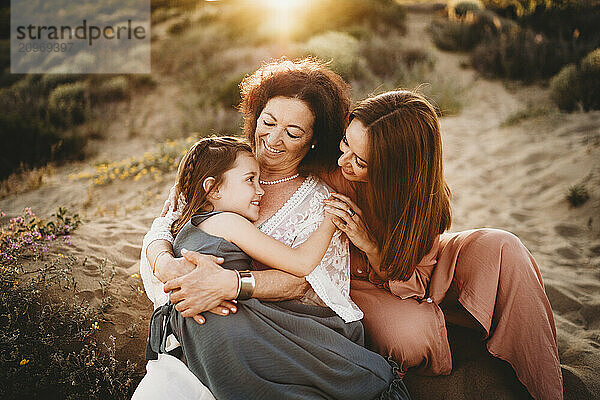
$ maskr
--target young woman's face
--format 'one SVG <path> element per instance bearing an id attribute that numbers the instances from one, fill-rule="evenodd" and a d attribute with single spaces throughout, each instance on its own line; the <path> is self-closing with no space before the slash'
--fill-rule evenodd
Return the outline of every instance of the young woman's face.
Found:
<path id="1" fill-rule="evenodd" d="M 338 162 L 344 177 L 349 181 L 364 182 L 368 181 L 368 134 L 367 129 L 362 122 L 355 118 L 351 122 L 346 130 L 343 138 L 340 143 L 340 149 L 343 154 L 339 157 Z"/>
<path id="2" fill-rule="evenodd" d="M 313 136 L 314 115 L 306 103 L 298 99 L 278 96 L 270 99 L 265 106 L 258 118 L 255 134 L 256 146 L 256 156 L 264 172 L 290 174 L 297 172 L 297 167 L 310 149 Z"/>
<path id="3" fill-rule="evenodd" d="M 256 159 L 251 155 L 247 153 L 239 153 L 233 168 L 224 173 L 223 177 L 223 181 L 214 194 L 211 201 L 215 210 L 220 211 L 234 212 L 245 217 L 251 221 L 257 221 L 259 214 L 260 200 L 264 192 L 259 183 L 259 165 Z"/>

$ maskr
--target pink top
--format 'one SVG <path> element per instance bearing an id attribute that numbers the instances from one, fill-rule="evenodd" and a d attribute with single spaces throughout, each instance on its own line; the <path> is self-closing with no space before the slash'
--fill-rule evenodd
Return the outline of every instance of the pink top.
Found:
<path id="1" fill-rule="evenodd" d="M 545 293 L 541 275 L 535 260 L 517 237 L 505 231 L 490 229 L 480 229 L 454 233 L 444 233 L 436 238 L 430 251 L 416 267 L 414 274 L 406 281 L 382 281 L 370 268 L 364 254 L 351 245 L 351 273 L 356 282 L 352 286 L 352 296 L 365 314 L 363 322 L 377 350 L 415 361 L 415 365 L 396 360 L 406 367 L 419 367 L 420 372 L 429 375 L 448 374 L 453 366 L 446 332 L 430 340 L 423 338 L 425 350 L 408 345 L 396 354 L 389 349 L 404 346 L 394 332 L 386 332 L 392 324 L 411 325 L 411 318 L 418 318 L 421 326 L 425 320 L 431 331 L 445 330 L 445 317 L 441 311 L 430 315 L 409 312 L 395 313 L 385 307 L 405 307 L 413 303 L 416 307 L 424 302 L 433 304 L 437 309 L 451 287 L 459 302 L 485 330 L 486 345 L 491 354 L 509 362 L 520 380 L 535 399 L 563 399 L 562 376 L 558 355 L 555 325 L 550 304 Z M 356 200 L 356 191 L 338 170 L 324 179 L 330 186 Z M 386 292 L 394 294 L 400 303 L 412 298 L 417 302 L 396 305 L 384 296 Z M 370 289 L 366 280 L 385 290 L 382 294 Z M 390 314 L 394 316 L 404 321 L 388 321 Z M 422 352 L 425 356 L 415 356 L 410 352 Z M 390 340 L 398 341 L 398 343 L 383 343 Z M 422 307 L 417 310 L 430 310 Z"/>

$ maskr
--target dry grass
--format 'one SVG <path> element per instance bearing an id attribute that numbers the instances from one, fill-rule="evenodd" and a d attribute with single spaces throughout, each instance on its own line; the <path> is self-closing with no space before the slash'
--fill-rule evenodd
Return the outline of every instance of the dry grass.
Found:
<path id="1" fill-rule="evenodd" d="M 29 170 L 22 169 L 21 171 L 14 173 L 4 180 L 0 182 L 0 199 L 4 198 L 10 195 L 16 195 L 36 189 L 40 187 L 50 178 L 55 174 L 55 169 L 53 165 L 48 165 L 42 167 Z"/>

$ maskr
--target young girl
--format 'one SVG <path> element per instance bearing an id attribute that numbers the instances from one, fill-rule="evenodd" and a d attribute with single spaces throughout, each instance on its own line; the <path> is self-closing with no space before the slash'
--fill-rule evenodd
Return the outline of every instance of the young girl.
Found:
<path id="1" fill-rule="evenodd" d="M 185 201 L 181 217 L 172 226 L 172 233 L 176 237 L 173 247 L 176 256 L 180 258 L 182 249 L 191 250 L 224 258 L 223 268 L 238 270 L 249 270 L 252 258 L 266 265 L 302 277 L 310 274 L 322 259 L 336 230 L 330 217 L 326 217 L 322 224 L 306 241 L 296 248 L 292 248 L 265 234 L 252 224 L 258 217 L 261 197 L 264 193 L 259 184 L 259 165 L 253 154 L 249 145 L 233 137 L 215 137 L 203 139 L 195 143 L 179 164 L 177 183 L 177 196 L 182 195 Z"/>

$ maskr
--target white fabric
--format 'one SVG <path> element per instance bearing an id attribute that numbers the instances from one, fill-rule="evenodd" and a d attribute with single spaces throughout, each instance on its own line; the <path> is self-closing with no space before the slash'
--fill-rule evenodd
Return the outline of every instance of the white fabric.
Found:
<path id="1" fill-rule="evenodd" d="M 136 389 L 131 400 L 216 400 L 212 394 L 197 378 L 187 367 L 184 363 L 175 357 L 165 354 L 158 354 L 158 360 L 149 360 L 146 366 L 147 372 Z"/>
<path id="2" fill-rule="evenodd" d="M 262 232 L 292 247 L 296 247 L 302 243 L 318 228 L 324 217 L 324 207 L 323 200 L 330 196 L 331 189 L 321 180 L 311 175 L 307 177 L 299 188 L 277 212 L 259 227 Z M 320 264 L 306 278 L 312 289 L 324 303 L 340 316 L 346 322 L 358 321 L 363 317 L 363 313 L 351 299 L 349 294 L 350 286 L 349 246 L 348 239 L 338 230 L 334 236 Z M 166 215 L 155 219 L 150 230 L 144 238 L 140 266 L 140 272 L 147 295 L 154 304 L 155 308 L 165 304 L 168 300 L 168 295 L 163 292 L 164 284 L 155 277 L 145 256 L 147 247 L 154 240 L 163 239 L 173 243 L 173 238 L 170 232 L 171 224 L 180 216 L 180 212 L 173 212 L 172 206 Z M 315 303 L 309 299 L 314 295 L 310 291 L 304 296 L 307 303 Z"/>
<path id="3" fill-rule="evenodd" d="M 146 256 L 147 246 L 155 240 L 165 240 L 173 243 L 174 239 L 171 233 L 170 229 L 172 225 L 181 215 L 181 211 L 173 211 L 173 201 L 171 201 L 171 205 L 167 214 L 163 217 L 159 217 L 154 220 L 151 228 L 144 238 L 141 252 L 140 269 L 140 273 L 147 296 L 153 303 L 155 309 L 167 303 L 169 299 L 167 294 L 163 292 L 164 284 L 153 274 L 152 269 Z"/>
<path id="4" fill-rule="evenodd" d="M 332 190 L 321 180 L 313 176 L 309 176 L 281 209 L 259 227 L 261 231 L 291 247 L 296 247 L 305 241 L 319 226 L 324 218 L 324 200 L 329 197 Z M 349 244 L 347 237 L 337 230 L 321 262 L 306 278 L 312 289 L 324 303 L 340 316 L 346 323 L 362 319 L 363 313 L 350 297 L 350 267 Z M 309 293 L 304 297 L 311 297 Z"/>
<path id="5" fill-rule="evenodd" d="M 349 296 L 350 284 L 350 259 L 348 238 L 337 230 L 320 264 L 306 278 L 312 288 L 301 301 L 314 305 L 314 293 L 346 322 L 356 321 L 363 317 L 363 313 Z M 281 209 L 259 227 L 263 232 L 292 247 L 300 245 L 318 228 L 324 217 L 324 207 L 323 200 L 330 196 L 331 189 L 321 180 L 310 175 Z M 147 373 L 134 393 L 133 399 L 185 399 L 214 400 L 212 394 L 189 370 L 180 360 L 160 353 L 158 360 L 147 362 Z M 150 231 L 145 235 L 141 252 L 140 271 L 146 293 L 156 308 L 168 302 L 168 295 L 163 292 L 164 284 L 154 276 L 146 256 L 146 250 L 149 244 L 156 240 L 163 239 L 173 243 L 173 237 L 170 232 L 171 224 L 180 217 L 180 212 L 173 212 L 172 205 L 167 214 L 154 220 Z"/>

